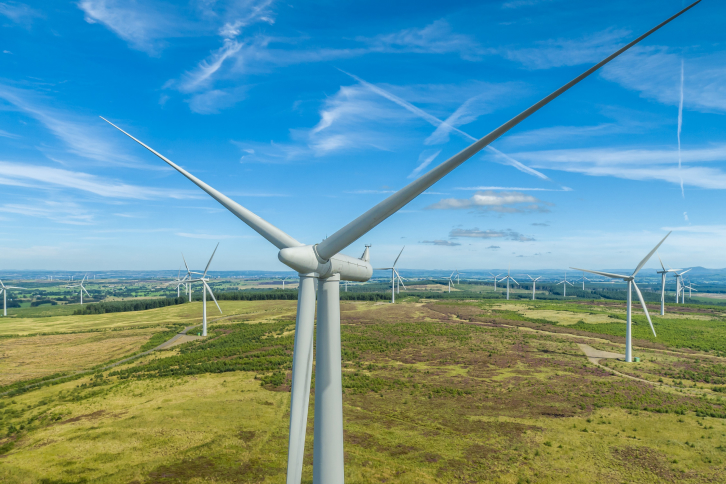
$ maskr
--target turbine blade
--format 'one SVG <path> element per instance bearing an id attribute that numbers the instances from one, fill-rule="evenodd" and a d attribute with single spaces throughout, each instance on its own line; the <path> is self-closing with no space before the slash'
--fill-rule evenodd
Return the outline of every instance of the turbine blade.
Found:
<path id="1" fill-rule="evenodd" d="M 91 297 L 87 290 L 86 291 L 85 287 L 81 286 L 82 290 L 90 297 Z"/>
<path id="2" fill-rule="evenodd" d="M 643 297 L 641 292 L 638 287 L 634 280 L 633 285 L 635 289 L 640 301 L 653 333 L 656 338 L 657 336 L 655 331 L 650 317 Z"/>
<path id="3" fill-rule="evenodd" d="M 190 271 L 183 255 L 183 254 L 182 252 L 182 256 L 183 258 L 184 264 L 187 270 L 187 276 L 192 272 Z"/>
<path id="4" fill-rule="evenodd" d="M 204 285 L 208 290 L 209 294 L 215 303 L 219 310 L 221 314 L 223 314 L 220 307 L 219 306 L 215 297 L 214 296 L 212 291 L 208 284 L 207 285 L 206 281 L 202 281 Z"/>
<path id="5" fill-rule="evenodd" d="M 217 249 L 219 245 L 219 243 L 218 243 L 213 252 L 212 256 L 211 256 L 209 261 L 202 276 L 203 279 L 205 277 L 209 267 L 215 254 Z"/>
<path id="6" fill-rule="evenodd" d="M 691 270 L 693 269 L 691 268 L 688 269 L 684 271 L 680 274 L 681 276 L 686 273 L 690 271 Z"/>
<path id="7" fill-rule="evenodd" d="M 527 118 L 612 60 L 659 29 L 698 4 L 702 0 L 698 0 L 626 45 L 533 105 L 438 166 L 381 202 L 321 242 L 317 247 L 318 256 L 326 260 L 345 248 L 385 220 L 453 170 Z"/>
<path id="8" fill-rule="evenodd" d="M 169 165 L 183 175 L 207 193 L 246 224 L 274 245 L 279 249 L 304 245 L 273 225 L 202 181 L 174 163 L 150 147 L 134 137 L 106 119 L 101 117 L 105 121 L 150 151 Z"/>
<path id="9" fill-rule="evenodd" d="M 660 246 L 665 240 L 672 232 L 669 232 L 643 260 L 640 263 L 636 268 L 631 277 L 635 277 L 636 275 L 643 266 L 647 263 L 650 258 L 657 250 Z"/>
<path id="10" fill-rule="evenodd" d="M 403 247 L 399 253 L 399 254 L 395 260 L 393 266 L 394 268 L 402 253 L 405 248 L 405 246 L 403 246 Z"/>
<path id="11" fill-rule="evenodd" d="M 519 283 L 512 277 L 509 278 L 516 284 L 519 285 Z"/>
<path id="12" fill-rule="evenodd" d="M 582 269 L 571 267 L 571 269 L 579 270 L 582 271 L 596 274 L 612 278 L 621 279 L 625 280 L 629 279 L 629 276 L 626 276 L 598 271 L 597 271 Z"/>
<path id="13" fill-rule="evenodd" d="M 658 258 L 661 266 L 663 270 L 663 271 L 667 271 L 666 270 L 661 259 L 659 255 L 658 254 Z"/>

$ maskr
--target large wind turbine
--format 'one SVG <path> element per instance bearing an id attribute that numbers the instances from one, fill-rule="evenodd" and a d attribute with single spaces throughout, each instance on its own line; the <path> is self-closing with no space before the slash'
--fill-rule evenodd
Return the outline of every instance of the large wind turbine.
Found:
<path id="1" fill-rule="evenodd" d="M 542 276 L 536 277 L 538 278 L 532 278 L 532 276 L 531 276 L 527 274 L 527 275 L 532 281 L 532 300 L 536 300 L 535 299 L 536 281 L 540 279 Z"/>
<path id="2" fill-rule="evenodd" d="M 563 285 L 564 295 L 563 293 L 563 298 L 566 298 L 566 290 L 567 284 L 568 284 L 574 287 L 574 285 L 568 281 L 567 281 L 566 277 L 566 273 L 565 271 L 565 276 L 563 281 L 558 282 L 556 285 L 562 284 Z"/>
<path id="3" fill-rule="evenodd" d="M 90 294 L 88 293 L 83 285 L 86 279 L 86 278 L 85 274 L 84 277 L 80 283 L 79 284 L 71 285 L 67 285 L 64 287 L 69 288 L 80 287 L 79 294 L 80 292 L 80 303 L 82 306 L 83 302 L 83 292 L 85 291 L 90 298 Z"/>
<path id="4" fill-rule="evenodd" d="M 7 316 L 7 295 L 8 289 L 27 289 L 25 288 L 14 286 L 5 286 L 3 282 L 0 279 L 0 291 L 3 295 L 3 317 Z"/>
<path id="5" fill-rule="evenodd" d="M 387 268 L 378 268 L 374 270 L 391 270 L 392 295 L 391 303 L 395 303 L 396 281 L 396 277 L 398 273 L 395 268 L 396 264 L 405 248 L 404 245 L 399 253 L 392 266 Z M 368 247 L 366 247 L 366 254 L 368 251 Z"/>
<path id="6" fill-rule="evenodd" d="M 632 288 L 634 288 L 638 296 L 653 333 L 655 337 L 656 334 L 643 297 L 635 281 L 635 276 L 647 262 L 669 235 L 670 231 L 643 260 L 639 264 L 630 276 L 609 273 L 597 271 L 574 268 L 571 269 L 584 271 L 615 279 L 620 279 L 626 281 L 628 285 L 627 294 L 627 314 L 626 337 L 626 362 L 632 362 L 632 353 L 631 330 L 632 319 L 631 318 Z"/>
<path id="7" fill-rule="evenodd" d="M 300 274 L 300 280 L 293 359 L 292 384 L 288 457 L 287 484 L 299 484 L 301 479 L 307 414 L 312 368 L 314 318 L 315 314 L 315 279 L 319 280 L 318 291 L 315 406 L 314 419 L 313 484 L 336 484 L 344 482 L 344 464 L 339 287 L 340 279 L 366 282 L 372 275 L 368 249 L 360 260 L 339 253 L 406 205 L 432 185 L 527 118 L 612 60 L 702 1 L 698 0 L 637 38 L 572 80 L 447 160 L 390 196 L 318 244 L 305 245 L 192 175 L 159 153 L 122 130 L 126 134 L 185 176 L 279 249 L 278 259 Z"/>
<path id="8" fill-rule="evenodd" d="M 219 243 L 218 243 L 213 252 L 204 271 L 199 278 L 195 279 L 190 278 L 189 283 L 200 282 L 203 284 L 203 321 L 202 336 L 207 336 L 207 314 L 206 299 L 207 291 L 209 291 L 210 296 L 217 306 L 221 314 L 222 312 L 213 294 L 213 292 L 207 283 L 208 279 L 206 276 L 210 265 L 218 247 Z M 195 272 L 190 272 L 190 274 L 200 274 Z"/>

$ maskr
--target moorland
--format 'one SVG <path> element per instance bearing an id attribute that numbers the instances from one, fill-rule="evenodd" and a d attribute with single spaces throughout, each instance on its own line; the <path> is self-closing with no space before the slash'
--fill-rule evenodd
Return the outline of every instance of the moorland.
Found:
<path id="1" fill-rule="evenodd" d="M 401 302 L 342 301 L 342 319 L 346 481 L 352 483 L 385 482 L 419 483 L 450 482 L 726 482 L 726 306 L 668 304 L 665 317 L 659 317 L 655 304 L 650 307 L 658 337 L 654 338 L 642 313 L 634 313 L 634 347 L 640 362 L 629 364 L 616 358 L 587 358 L 586 349 L 621 354 L 624 350 L 625 314 L 623 301 L 604 300 L 540 301 L 488 299 L 430 299 L 402 294 Z M 291 361 L 296 300 L 239 301 L 219 300 L 223 313 L 209 323 L 209 335 L 147 353 L 183 330 L 201 323 L 201 301 L 147 310 L 101 314 L 17 315 L 0 321 L 0 477 L 3 482 L 77 483 L 82 482 L 285 482 Z M 313 393 L 302 482 L 312 482 Z M 109 364 L 136 355 L 116 367 Z"/>

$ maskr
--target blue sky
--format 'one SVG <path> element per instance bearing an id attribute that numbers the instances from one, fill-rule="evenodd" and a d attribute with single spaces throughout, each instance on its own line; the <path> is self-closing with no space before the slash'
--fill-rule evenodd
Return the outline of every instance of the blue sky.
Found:
<path id="1" fill-rule="evenodd" d="M 200 266 L 219 240 L 215 270 L 284 270 L 270 245 L 177 173 L 97 117 L 106 117 L 302 242 L 316 243 L 395 191 L 485 134 L 684 6 L 681 0 L 587 2 L 559 0 L 514 0 L 467 2 L 302 2 L 194 0 L 189 2 L 82 0 L 75 2 L 0 2 L 0 269 L 172 269 L 179 266 L 181 250 Z M 371 243 L 374 265 L 388 265 L 405 243 L 400 267 L 437 269 L 506 267 L 518 268 L 633 267 L 670 229 L 675 231 L 659 252 L 671 266 L 726 267 L 724 206 L 726 183 L 726 45 L 723 32 L 726 4 L 706 0 L 521 124 L 482 153 L 474 157 L 346 251 L 356 256 Z M 455 130 L 437 127 L 438 120 L 446 120 Z"/>

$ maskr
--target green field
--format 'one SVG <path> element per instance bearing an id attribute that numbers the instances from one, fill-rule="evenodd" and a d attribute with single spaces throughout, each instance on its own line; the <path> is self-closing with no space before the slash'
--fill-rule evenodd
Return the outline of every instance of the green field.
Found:
<path id="1" fill-rule="evenodd" d="M 644 360 L 633 365 L 614 360 L 588 361 L 577 344 L 622 353 L 624 340 L 623 304 L 615 302 L 417 301 L 401 303 L 343 302 L 342 313 L 346 481 L 352 483 L 523 482 L 726 482 L 726 361 L 722 345 L 726 322 L 720 308 L 672 307 L 665 318 L 653 318 L 659 338 L 653 338 L 645 318 L 635 317 L 635 354 Z M 220 301 L 225 317 L 211 323 L 209 337 L 150 354 L 114 368 L 77 374 L 158 344 L 180 328 L 201 323 L 201 302 L 145 311 L 81 316 L 15 317 L 0 321 L 0 368 L 4 372 L 0 401 L 0 479 L 4 482 L 76 483 L 81 482 L 285 482 L 291 353 L 294 335 L 295 301 Z M 312 482 L 312 417 L 314 402 L 312 396 L 303 482 Z M 69 378 L 29 389 L 26 382 L 60 373 Z"/>

